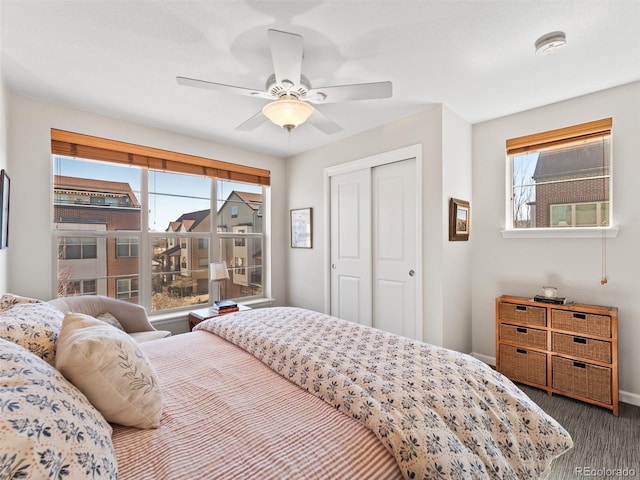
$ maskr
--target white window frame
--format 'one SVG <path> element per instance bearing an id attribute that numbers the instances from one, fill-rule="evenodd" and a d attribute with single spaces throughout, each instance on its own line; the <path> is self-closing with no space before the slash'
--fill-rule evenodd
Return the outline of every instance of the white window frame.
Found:
<path id="1" fill-rule="evenodd" d="M 150 315 L 159 315 L 170 314 L 174 309 L 152 312 L 151 300 L 152 296 L 152 262 L 145 259 L 151 259 L 151 250 L 154 238 L 173 238 L 177 240 L 176 244 L 181 244 L 182 241 L 205 236 L 209 239 L 209 257 L 211 262 L 219 258 L 220 240 L 226 236 L 233 238 L 239 235 L 231 233 L 225 234 L 217 233 L 217 220 L 212 218 L 210 232 L 151 232 L 144 226 L 149 225 L 149 169 L 142 167 L 138 167 L 141 173 L 140 199 L 141 207 L 141 231 L 92 231 L 85 228 L 77 229 L 54 229 L 52 236 L 52 298 L 58 297 L 58 244 L 61 237 L 88 237 L 97 239 L 138 237 L 138 289 L 137 293 L 138 303 L 147 309 Z M 262 265 L 262 296 L 243 297 L 236 299 L 249 304 L 259 304 L 271 301 L 270 274 L 270 261 L 271 255 L 269 243 L 270 231 L 270 188 L 261 185 L 262 190 L 264 211 L 263 220 L 263 231 L 259 233 L 245 234 L 246 238 L 257 237 L 262 239 L 263 260 Z M 207 176 L 211 181 L 211 212 L 217 212 L 217 180 L 223 180 Z M 106 281 L 105 277 L 95 278 L 99 295 L 101 283 Z M 179 312 L 193 307 L 181 307 L 174 310 Z M 116 280 L 116 290 L 115 295 L 118 299 L 118 292 L 117 283 L 125 278 Z M 210 281 L 210 298 L 213 298 L 213 288 Z M 133 274 L 124 274 L 123 277 L 129 277 Z M 51 154 L 52 162 L 56 154 Z M 137 258 L 135 257 L 120 257 L 124 258 Z"/>
<path id="2" fill-rule="evenodd" d="M 561 228 L 555 227 L 513 228 L 514 220 L 513 215 L 514 209 L 512 196 L 513 188 L 513 164 L 512 157 L 516 155 L 507 153 L 505 157 L 505 224 L 501 232 L 502 238 L 616 238 L 619 228 L 615 224 L 615 220 L 613 208 L 614 202 L 614 191 L 613 187 L 614 171 L 614 161 L 612 152 L 610 157 L 609 172 L 609 191 L 610 225 L 603 227 L 567 227 Z M 613 136 L 610 130 L 609 137 L 609 147 L 613 153 Z M 558 129 L 557 131 L 569 130 L 582 127 L 578 126 Z M 591 125 L 608 120 L 604 119 L 596 122 L 587 122 Z M 550 130 L 539 135 L 543 135 L 555 132 Z M 508 139 L 507 144 L 512 141 Z"/>

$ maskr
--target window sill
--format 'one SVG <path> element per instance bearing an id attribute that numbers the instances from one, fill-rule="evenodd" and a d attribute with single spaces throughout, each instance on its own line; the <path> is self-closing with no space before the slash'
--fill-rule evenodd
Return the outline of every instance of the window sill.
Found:
<path id="1" fill-rule="evenodd" d="M 192 306 L 192 308 L 177 310 L 165 313 L 157 314 L 149 314 L 149 322 L 157 328 L 165 324 L 178 320 L 186 319 L 188 316 L 190 311 L 199 308 L 203 308 L 207 306 L 206 304 L 200 304 Z M 258 308 L 263 308 L 273 306 L 275 299 L 269 298 L 258 298 L 246 301 L 239 301 L 237 302 L 253 309 Z"/>
<path id="2" fill-rule="evenodd" d="M 584 227 L 580 228 L 550 228 L 528 229 L 509 229 L 501 230 L 502 237 L 505 238 L 602 238 L 603 236 L 607 238 L 614 238 L 618 235 L 619 227 L 613 227 L 601 228 L 599 227 Z"/>

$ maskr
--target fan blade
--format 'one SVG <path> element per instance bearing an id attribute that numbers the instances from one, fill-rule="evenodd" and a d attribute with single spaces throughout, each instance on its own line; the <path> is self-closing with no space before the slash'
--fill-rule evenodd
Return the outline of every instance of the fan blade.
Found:
<path id="1" fill-rule="evenodd" d="M 342 130 L 342 127 L 335 122 L 317 109 L 314 109 L 314 111 L 307 121 L 326 134 L 333 134 L 338 132 Z"/>
<path id="2" fill-rule="evenodd" d="M 235 130 L 242 131 L 251 131 L 255 129 L 261 125 L 266 121 L 267 121 L 267 117 L 260 111 L 254 115 L 244 122 L 236 127 Z"/>
<path id="3" fill-rule="evenodd" d="M 300 82 L 303 53 L 303 40 L 302 36 L 295 34 L 272 29 L 268 29 L 268 34 L 275 76 L 278 83 L 286 89 L 290 87 L 298 86 Z"/>
<path id="4" fill-rule="evenodd" d="M 272 100 L 275 98 L 267 92 L 235 86 L 201 80 L 178 76 L 176 77 L 177 83 L 181 85 L 194 87 L 212 90 L 224 93 L 229 93 L 242 95 Z"/>
<path id="5" fill-rule="evenodd" d="M 384 98 L 388 98 L 392 96 L 392 83 L 388 81 L 384 82 L 380 82 L 334 86 L 330 87 L 314 88 L 308 91 L 303 98 L 313 104 L 333 103 L 360 100 Z"/>

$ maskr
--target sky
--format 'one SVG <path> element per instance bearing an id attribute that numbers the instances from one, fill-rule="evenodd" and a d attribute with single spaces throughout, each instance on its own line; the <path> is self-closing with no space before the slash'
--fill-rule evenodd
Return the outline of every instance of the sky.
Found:
<path id="1" fill-rule="evenodd" d="M 211 189 L 210 178 L 202 176 L 179 174 L 156 171 L 149 171 L 149 189 L 150 195 L 149 228 L 153 231 L 165 231 L 170 222 L 175 220 L 185 213 L 206 209 L 210 207 L 210 197 Z M 136 196 L 140 200 L 141 182 L 141 168 L 96 161 L 78 160 L 68 157 L 54 156 L 54 174 L 68 176 L 101 180 L 107 180 L 128 183 Z M 218 208 L 233 190 L 261 193 L 262 187 L 248 184 L 222 181 L 218 181 Z"/>

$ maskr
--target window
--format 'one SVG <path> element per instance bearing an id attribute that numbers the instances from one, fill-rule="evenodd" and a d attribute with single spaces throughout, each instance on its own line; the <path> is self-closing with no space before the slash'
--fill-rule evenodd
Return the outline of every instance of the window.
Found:
<path id="1" fill-rule="evenodd" d="M 121 299 L 129 299 L 138 297 L 138 278 L 127 278 L 123 279 L 117 279 L 117 293 L 116 298 Z"/>
<path id="2" fill-rule="evenodd" d="M 220 243 L 220 259 L 226 261 L 231 278 L 222 282 L 221 294 L 229 298 L 259 296 L 263 296 L 263 261 L 262 254 L 264 245 L 263 218 L 261 208 L 263 204 L 263 191 L 259 186 L 245 185 L 240 188 L 230 182 L 219 180 L 217 184 L 218 206 L 218 236 Z"/>
<path id="3" fill-rule="evenodd" d="M 568 227 L 592 227 L 608 225 L 609 211 L 609 202 L 586 202 L 575 204 L 558 204 L 550 206 L 551 227 L 557 228 Z"/>
<path id="4" fill-rule="evenodd" d="M 611 164 L 611 118 L 514 139 L 507 140 L 507 152 L 510 163 L 511 178 L 508 220 L 508 229 L 539 229 L 562 228 L 607 227 L 611 225 L 610 215 Z"/>
<path id="5" fill-rule="evenodd" d="M 59 259 L 66 260 L 70 260 L 93 259 L 97 258 L 97 240 L 93 238 L 62 237 L 58 245 L 58 253 Z"/>
<path id="6" fill-rule="evenodd" d="M 91 143 L 93 138 L 52 130 L 52 155 L 54 166 L 54 237 L 58 250 L 56 267 L 58 296 L 89 294 L 98 294 L 140 303 L 154 313 L 207 302 L 210 287 L 208 266 L 212 259 L 226 260 L 230 268 L 230 279 L 220 286 L 222 298 L 260 297 L 264 295 L 262 253 L 264 246 L 263 219 L 256 214 L 262 209 L 265 186 L 269 184 L 268 172 L 238 165 L 239 172 L 233 171 L 234 165 L 225 163 L 218 169 L 211 168 L 217 161 L 207 160 L 207 166 L 187 164 L 185 157 L 197 163 L 199 158 L 151 149 L 146 155 L 130 154 L 120 157 L 118 152 L 67 142 L 68 137 Z M 114 148 L 149 149 L 142 147 L 100 139 L 99 146 L 114 144 Z M 246 269 L 243 276 L 233 274 L 235 257 L 241 258 L 237 266 Z M 236 238 L 246 245 L 239 253 L 235 246 Z M 168 160 L 156 163 L 158 154 L 166 155 Z M 229 180 L 216 180 L 215 174 L 224 174 Z M 234 206 L 235 218 L 230 215 Z M 241 231 L 236 230 L 241 221 Z"/>
<path id="7" fill-rule="evenodd" d="M 126 237 L 122 238 L 116 238 L 116 257 L 138 257 L 138 237 Z"/>
<path id="8" fill-rule="evenodd" d="M 96 280 L 78 280 L 72 281 L 62 285 L 64 285 L 65 291 L 59 292 L 59 296 L 87 295 L 96 295 L 97 292 L 96 287 Z"/>

